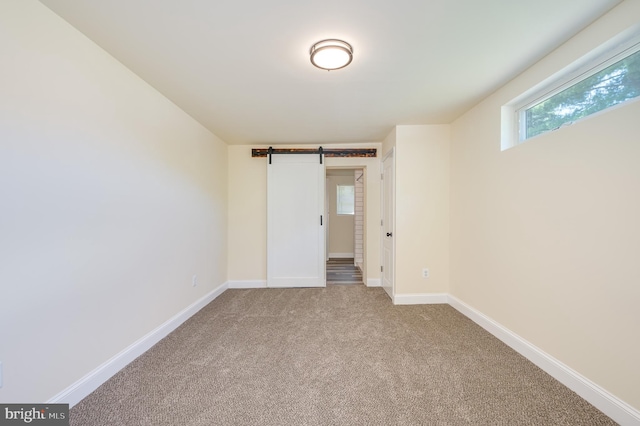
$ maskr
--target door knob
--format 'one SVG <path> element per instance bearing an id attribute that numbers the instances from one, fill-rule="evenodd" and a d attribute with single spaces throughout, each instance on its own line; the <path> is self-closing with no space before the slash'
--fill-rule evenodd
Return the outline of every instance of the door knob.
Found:
<path id="1" fill-rule="evenodd" d="M 391 237 L 392 235 L 392 233 L 391 232 L 387 232 L 386 235 L 387 237 Z"/>

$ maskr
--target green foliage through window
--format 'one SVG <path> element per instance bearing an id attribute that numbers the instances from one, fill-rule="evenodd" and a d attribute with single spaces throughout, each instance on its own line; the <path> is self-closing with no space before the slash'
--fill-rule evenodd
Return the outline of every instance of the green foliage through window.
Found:
<path id="1" fill-rule="evenodd" d="M 525 122 L 523 139 L 527 139 L 532 137 L 574 122 L 587 116 L 631 99 L 640 96 L 640 50 L 535 105 L 525 110 L 524 115 Z"/>

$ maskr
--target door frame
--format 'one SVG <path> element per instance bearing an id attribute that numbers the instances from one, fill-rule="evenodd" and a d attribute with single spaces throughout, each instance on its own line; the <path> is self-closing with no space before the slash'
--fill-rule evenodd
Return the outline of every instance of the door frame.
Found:
<path id="1" fill-rule="evenodd" d="M 350 170 L 354 171 L 358 170 L 362 170 L 363 174 L 363 251 L 362 274 L 363 280 L 363 284 L 367 286 L 368 273 L 367 272 L 368 265 L 367 256 L 368 251 L 367 248 L 367 222 L 369 214 L 367 210 L 367 193 L 368 189 L 367 178 L 367 164 L 359 163 L 354 164 L 344 165 L 327 165 L 325 168 L 325 173 L 330 170 Z M 327 196 L 327 203 L 325 208 L 327 213 L 327 223 L 330 223 L 329 217 L 328 182 L 325 189 Z M 329 230 L 327 226 L 327 257 L 328 259 L 329 247 L 329 238 L 328 234 Z M 354 237 L 355 235 L 355 219 L 354 221 Z"/>

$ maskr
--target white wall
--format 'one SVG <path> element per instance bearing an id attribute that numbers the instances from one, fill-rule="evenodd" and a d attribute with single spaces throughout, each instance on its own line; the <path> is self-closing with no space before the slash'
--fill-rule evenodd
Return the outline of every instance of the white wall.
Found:
<path id="1" fill-rule="evenodd" d="M 397 125 L 386 139 L 384 145 L 388 151 L 395 145 L 395 195 L 396 199 L 395 212 L 396 231 L 394 235 L 396 247 L 395 282 L 395 294 L 399 296 L 444 293 L 449 292 L 449 153 L 450 129 L 448 125 Z M 423 268 L 429 269 L 429 278 L 422 278 Z"/>
<path id="2" fill-rule="evenodd" d="M 239 146 L 229 145 L 228 150 L 228 182 L 229 186 L 228 221 L 228 267 L 229 281 L 266 281 L 267 274 L 266 270 L 267 262 L 266 254 L 267 240 L 267 168 L 266 158 L 251 158 L 251 146 Z"/>
<path id="3" fill-rule="evenodd" d="M 448 125 L 430 125 L 428 126 L 397 126 L 396 131 L 396 235 L 396 295 L 403 294 L 446 293 L 449 289 L 449 160 L 450 129 Z M 429 278 L 422 278 L 422 268 L 429 268 Z"/>
<path id="4" fill-rule="evenodd" d="M 387 155 L 392 149 L 392 148 L 396 146 L 397 130 L 397 126 L 391 130 L 391 131 L 385 138 L 382 144 L 382 152 L 381 159 L 383 159 L 385 155 Z"/>
<path id="5" fill-rule="evenodd" d="M 353 258 L 355 247 L 355 236 L 354 232 L 355 226 L 354 219 L 354 215 L 337 215 L 337 185 L 355 185 L 355 179 L 353 175 L 353 171 L 351 171 L 351 176 L 327 176 L 327 186 L 329 210 L 329 234 L 328 243 L 329 255 L 341 254 L 343 258 L 350 254 Z"/>
<path id="6" fill-rule="evenodd" d="M 44 6 L 33 0 L 0 1 L 0 186 L 0 355 L 5 379 L 0 392 L 1 402 L 45 402 L 189 305 L 226 281 L 227 156 L 225 144 Z M 192 287 L 191 278 L 198 275 L 198 287 Z"/>
<path id="7" fill-rule="evenodd" d="M 229 221 L 228 266 L 230 282 L 237 281 L 262 282 L 266 281 L 266 188 L 267 160 L 263 158 L 251 158 L 251 148 L 268 148 L 268 146 L 246 146 L 230 145 L 228 149 L 228 158 L 229 204 L 228 213 Z M 361 168 L 366 169 L 366 186 L 365 190 L 366 210 L 366 262 L 365 279 L 378 280 L 380 276 L 380 225 L 380 157 L 374 158 L 325 158 L 326 167 Z M 380 153 L 381 144 L 353 145 L 322 145 L 326 148 L 377 148 Z M 277 146 L 283 148 L 309 148 L 308 145 Z"/>
<path id="8" fill-rule="evenodd" d="M 451 175 L 451 294 L 509 329 L 635 408 L 640 410 L 640 367 L 640 341 L 637 337 L 640 326 L 640 271 L 638 267 L 640 248 L 640 166 L 640 102 L 631 103 L 539 137 L 504 152 L 500 152 L 500 107 L 537 83 L 638 21 L 640 14 L 640 2 L 627 0 L 547 57 L 461 117 L 452 124 Z"/>

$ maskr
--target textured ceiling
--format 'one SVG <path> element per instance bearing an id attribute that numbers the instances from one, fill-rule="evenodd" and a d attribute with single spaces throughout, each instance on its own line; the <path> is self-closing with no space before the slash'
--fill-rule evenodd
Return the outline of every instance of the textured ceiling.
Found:
<path id="1" fill-rule="evenodd" d="M 337 143 L 381 141 L 397 124 L 447 124 L 617 4 L 619 0 L 373 0 L 336 1 L 248 0 L 244 1 L 182 0 L 39 0 L 229 144 L 270 143 Z M 354 60 L 348 68 L 330 72 L 320 70 L 309 64 L 309 46 L 324 38 L 342 38 L 354 46 Z"/>

